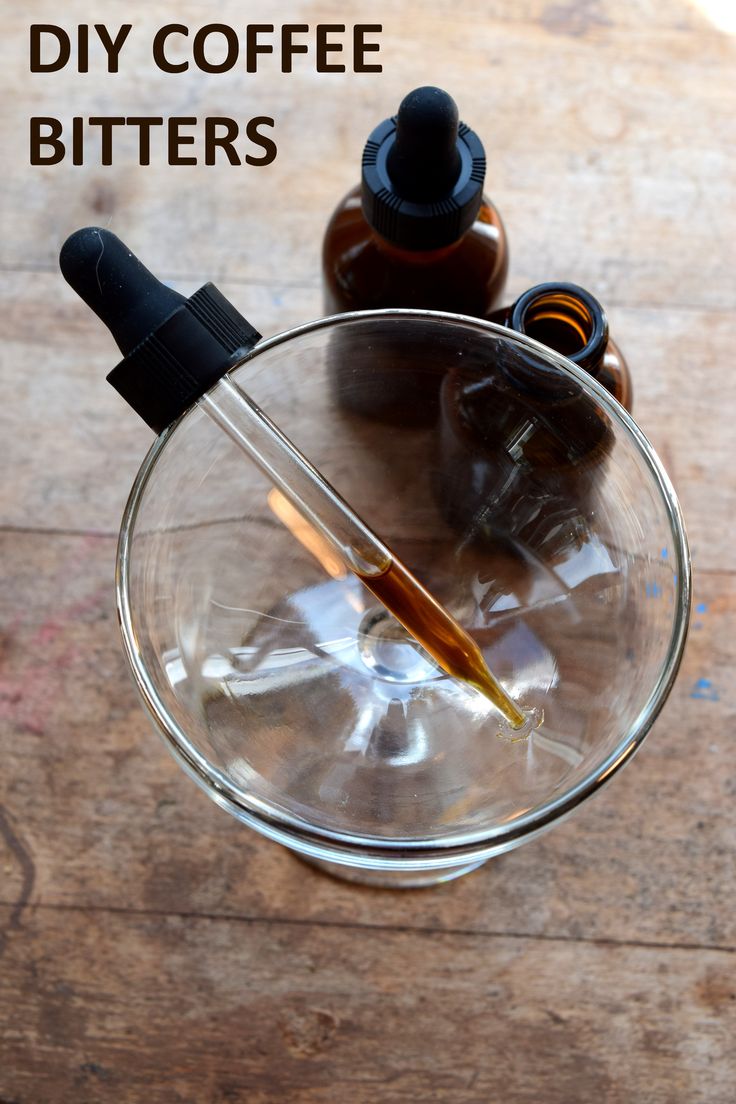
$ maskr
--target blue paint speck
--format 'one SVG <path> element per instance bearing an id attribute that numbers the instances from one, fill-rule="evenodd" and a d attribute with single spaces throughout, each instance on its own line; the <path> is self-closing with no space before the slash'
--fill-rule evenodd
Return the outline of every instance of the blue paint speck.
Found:
<path id="1" fill-rule="evenodd" d="M 706 602 L 702 602 L 697 604 L 695 608 L 696 612 L 702 614 L 706 612 L 708 607 Z"/>
<path id="2" fill-rule="evenodd" d="M 647 583 L 645 589 L 646 596 L 650 598 L 658 597 L 662 595 L 662 590 L 660 586 L 656 583 Z"/>
<path id="3" fill-rule="evenodd" d="M 668 557 L 668 550 L 665 546 L 661 551 L 661 558 L 663 559 L 667 559 Z"/>
<path id="4" fill-rule="evenodd" d="M 712 701 L 719 701 L 719 695 L 712 685 L 711 680 L 705 678 L 701 678 L 696 681 L 693 689 L 690 694 L 690 698 Z"/>

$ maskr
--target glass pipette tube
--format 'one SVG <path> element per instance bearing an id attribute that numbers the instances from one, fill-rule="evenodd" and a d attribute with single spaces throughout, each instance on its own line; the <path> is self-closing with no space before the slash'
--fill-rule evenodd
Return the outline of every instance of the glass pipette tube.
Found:
<path id="1" fill-rule="evenodd" d="M 515 732 L 528 727 L 534 718 L 523 714 L 488 669 L 477 644 L 394 555 L 238 385 L 225 372 L 234 357 L 254 347 L 260 335 L 212 285 L 206 285 L 187 299 L 157 279 L 116 235 L 99 227 L 86 227 L 69 236 L 60 253 L 60 267 L 65 278 L 108 327 L 125 358 L 107 377 L 117 390 L 157 433 L 169 426 L 195 402 L 251 458 L 319 536 L 325 539 L 345 564 L 368 587 L 422 648 L 449 674 L 478 688 L 498 709 Z"/>
<path id="2" fill-rule="evenodd" d="M 324 537 L 350 570 L 357 576 L 446 673 L 473 686 L 488 698 L 514 729 L 521 729 L 528 719 L 490 671 L 477 644 L 449 613 L 351 508 L 308 460 L 235 381 L 225 374 L 199 401 L 200 407 L 256 464 L 316 531 Z"/>

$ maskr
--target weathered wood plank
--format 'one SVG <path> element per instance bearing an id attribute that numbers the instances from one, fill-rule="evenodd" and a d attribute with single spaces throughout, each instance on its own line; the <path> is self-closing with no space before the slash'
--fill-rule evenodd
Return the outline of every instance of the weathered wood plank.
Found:
<path id="1" fill-rule="evenodd" d="M 0 328 L 3 343 L 0 362 L 9 387 L 0 411 L 0 437 L 4 442 L 5 462 L 12 476 L 0 489 L 0 524 L 113 532 L 119 527 L 122 511 L 136 472 L 155 436 L 104 380 L 121 356 L 107 332 L 58 275 L 3 274 L 0 281 L 6 308 Z M 315 295 L 301 289 L 222 284 L 222 288 L 266 336 L 317 316 Z M 194 281 L 176 285 L 190 295 L 199 285 Z"/>
<path id="2" fill-rule="evenodd" d="M 206 22 L 384 22 L 381 76 L 317 78 L 300 57 L 288 76 L 268 57 L 260 74 L 163 76 L 149 60 L 151 31 L 172 19 L 171 6 L 158 0 L 104 18 L 135 23 L 118 76 L 102 75 L 98 50 L 90 74 L 28 74 L 28 23 L 78 24 L 92 19 L 82 1 L 7 11 L 0 43 L 0 142 L 6 152 L 0 225 L 3 399 L 0 426 L 6 480 L 0 493 L 0 527 L 83 531 L 75 536 L 12 532 L 0 536 L 0 959 L 0 1102 L 11 1104 L 329 1101 L 578 1104 L 599 1097 L 609 1104 L 730 1104 L 734 1092 L 734 920 L 734 684 L 733 435 L 734 171 L 734 44 L 705 4 L 569 0 L 430 0 L 389 5 L 375 14 L 356 0 L 296 1 L 278 13 L 270 0 L 220 0 L 216 16 L 192 0 L 178 3 L 175 18 L 194 28 Z M 677 687 L 635 764 L 568 823 L 460 881 L 420 893 L 369 890 L 331 880 L 246 829 L 211 804 L 169 759 L 141 712 L 122 658 L 113 606 L 114 535 L 133 475 L 152 438 L 103 381 L 117 351 L 55 271 L 58 248 L 68 231 L 90 222 L 110 225 L 181 291 L 213 278 L 266 335 L 320 315 L 319 250 L 325 219 L 357 175 L 363 139 L 410 87 L 428 80 L 447 86 L 488 146 L 488 189 L 504 215 L 511 242 L 510 297 L 543 278 L 576 279 L 602 298 L 635 377 L 635 414 L 661 455 L 682 498 L 696 564 L 694 625 Z M 138 168 L 129 135 L 113 168 L 28 166 L 29 115 L 147 114 L 274 116 L 280 153 L 271 168 L 168 168 L 156 148 L 150 168 Z"/>
<path id="3" fill-rule="evenodd" d="M 736 1068 L 732 1044 L 735 1005 L 733 955 L 522 940 L 441 935 L 83 912 L 34 909 L 7 935 L 0 979 L 3 1038 L 0 1091 L 3 1100 L 72 1104 L 112 1099 L 121 1104 L 247 1100 L 256 1104 L 285 1101 L 407 1104 L 420 1100 L 473 1104 L 501 1099 L 520 1104 L 538 1104 L 542 1085 L 545 1104 L 586 1104 L 598 1097 L 611 1104 L 642 1100 L 656 1104 L 730 1104 Z"/>
<path id="4" fill-rule="evenodd" d="M 61 241 L 76 226 L 108 220 L 165 274 L 298 282 L 318 286 L 320 239 L 329 212 L 358 175 L 361 146 L 378 119 L 394 111 L 402 95 L 418 82 L 437 79 L 457 95 L 463 115 L 482 134 L 489 156 L 488 188 L 505 217 L 511 240 L 512 271 L 526 286 L 548 278 L 575 279 L 611 303 L 728 309 L 733 301 L 733 166 L 728 154 L 734 143 L 733 41 L 681 0 L 661 14 L 658 5 L 527 4 L 511 19 L 506 5 L 451 7 L 443 0 L 415 13 L 412 5 L 396 5 L 383 16 L 382 74 L 314 75 L 312 59 L 298 59 L 292 74 L 279 73 L 277 56 L 265 60 L 261 74 L 162 74 L 149 57 L 152 34 L 169 16 L 165 5 L 151 4 L 137 12 L 118 75 L 106 74 L 97 50 L 90 73 L 28 74 L 26 12 L 9 15 L 0 49 L 0 86 L 6 106 L 0 137 L 9 153 L 1 238 L 3 266 L 53 269 Z M 151 166 L 138 167 L 134 135 L 123 135 L 113 167 L 101 168 L 92 142 L 86 166 L 30 167 L 27 146 L 28 117 L 39 115 L 150 114 L 152 103 L 165 115 L 249 117 L 264 114 L 275 118 L 279 155 L 270 167 L 169 167 L 155 145 Z M 347 24 L 368 18 L 359 0 L 316 11 L 305 0 L 290 7 L 287 18 L 311 24 L 330 17 Z M 176 18 L 193 29 L 207 22 L 199 4 L 180 3 Z M 82 0 L 65 5 L 63 23 L 71 27 L 90 18 Z M 222 4 L 217 16 L 239 26 L 246 22 L 241 4 Z M 247 20 L 279 21 L 263 1 L 248 7 Z M 37 21 L 58 21 L 58 10 L 46 0 L 33 8 Z M 308 102 L 311 124 L 293 105 Z"/>
<path id="5" fill-rule="evenodd" d="M 733 722 L 736 705 L 732 675 L 736 576 L 704 576 L 697 581 L 695 623 L 681 673 L 670 701 L 637 760 L 571 820 L 535 842 L 494 861 L 473 876 L 422 894 L 365 890 L 331 880 L 246 829 L 210 803 L 170 759 L 144 717 L 125 669 L 112 605 L 113 539 L 5 535 L 2 540 L 5 577 L 0 601 L 6 614 L 2 689 L 4 810 L 16 847 L 6 840 L 0 863 L 5 869 L 0 900 L 10 905 L 29 893 L 31 902 L 58 906 L 125 907 L 146 911 L 303 919 L 663 943 L 736 947 L 736 929 L 728 887 L 734 884 Z"/>

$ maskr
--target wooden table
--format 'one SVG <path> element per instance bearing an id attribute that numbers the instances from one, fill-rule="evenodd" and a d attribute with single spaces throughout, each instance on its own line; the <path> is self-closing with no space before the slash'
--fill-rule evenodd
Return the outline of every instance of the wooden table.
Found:
<path id="1" fill-rule="evenodd" d="M 37 0 L 26 10 L 6 8 L 0 45 L 5 163 L 1 252 L 3 364 L 2 620 L 0 825 L 0 1100 L 5 1104 L 60 1102 L 458 1102 L 726 1104 L 734 1099 L 736 982 L 734 906 L 736 537 L 734 326 L 734 41 L 708 15 L 707 0 L 574 0 L 350 2 L 237 3 L 108 5 L 105 18 L 135 23 L 118 75 L 80 74 L 28 74 L 27 23 L 59 21 L 58 4 Z M 320 314 L 319 241 L 330 208 L 357 177 L 362 141 L 409 88 L 430 81 L 447 86 L 487 144 L 488 190 L 505 216 L 513 253 L 509 296 L 546 277 L 578 281 L 603 299 L 635 378 L 637 417 L 662 457 L 681 497 L 693 549 L 695 617 L 678 684 L 636 764 L 570 822 L 458 883 L 412 893 L 356 888 L 321 875 L 228 818 L 195 789 L 151 734 L 123 662 L 112 598 L 115 540 L 124 499 L 151 436 L 103 381 L 116 356 L 111 342 L 59 278 L 55 258 L 66 233 L 89 222 L 108 224 L 187 294 L 210 277 L 268 334 Z M 122 146 L 114 168 L 28 165 L 27 120 L 32 115 L 151 114 L 274 116 L 280 154 L 268 168 L 136 166 L 133 145 Z M 194 28 L 215 18 L 229 23 L 382 21 L 382 75 L 321 75 L 296 59 L 294 73 L 163 76 L 147 52 L 153 30 L 173 19 Z M 65 27 L 100 17 L 79 0 L 62 11 Z"/>

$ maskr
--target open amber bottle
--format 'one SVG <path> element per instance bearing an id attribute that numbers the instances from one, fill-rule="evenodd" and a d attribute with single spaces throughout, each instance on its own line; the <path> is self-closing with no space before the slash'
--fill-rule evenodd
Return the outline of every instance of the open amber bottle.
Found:
<path id="1" fill-rule="evenodd" d="M 534 286 L 523 294 L 510 307 L 488 314 L 489 320 L 506 326 L 539 341 L 570 359 L 593 376 L 631 413 L 633 394 L 631 378 L 625 359 L 609 335 L 608 321 L 604 310 L 598 300 L 582 287 L 571 283 L 549 282 Z"/>
<path id="2" fill-rule="evenodd" d="M 441 388 L 438 463 L 434 483 L 440 511 L 452 527 L 463 532 L 466 540 L 501 541 L 510 533 L 535 555 L 542 549 L 549 563 L 567 555 L 589 522 L 589 515 L 611 446 L 611 431 L 604 411 L 593 413 L 580 385 L 556 372 L 546 372 L 543 362 L 529 353 L 491 363 L 472 363 L 467 358 L 448 372 Z M 512 306 L 489 316 L 490 320 L 540 341 L 590 373 L 626 408 L 631 410 L 632 386 L 626 362 L 609 337 L 606 315 L 595 297 L 573 284 L 548 283 L 527 290 Z"/>

